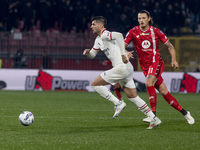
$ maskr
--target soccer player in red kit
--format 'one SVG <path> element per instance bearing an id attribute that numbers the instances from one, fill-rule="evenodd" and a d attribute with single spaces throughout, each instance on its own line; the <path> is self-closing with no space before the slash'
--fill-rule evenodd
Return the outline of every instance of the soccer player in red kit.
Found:
<path id="1" fill-rule="evenodd" d="M 167 102 L 169 104 L 174 108 L 182 113 L 188 122 L 190 124 L 194 124 L 194 119 L 190 114 L 190 112 L 183 109 L 176 99 L 169 92 L 165 84 L 161 75 L 164 69 L 164 63 L 159 53 L 159 49 L 158 44 L 159 44 L 159 40 L 168 47 L 169 52 L 171 56 L 171 63 L 172 67 L 176 68 L 179 67 L 179 66 L 176 60 L 176 55 L 174 46 L 171 44 L 169 40 L 162 31 L 157 28 L 153 27 L 153 21 L 151 17 L 149 12 L 145 10 L 141 10 L 138 14 L 138 18 L 139 26 L 133 27 L 135 28 L 130 29 L 126 36 L 125 41 L 125 46 L 126 48 L 131 41 L 132 41 L 137 53 L 139 60 L 140 65 L 146 78 L 146 82 L 145 83 L 149 96 L 150 105 L 153 113 L 156 114 L 156 112 L 157 96 L 155 88 L 161 93 L 163 97 Z M 145 122 L 149 122 L 149 118 L 146 118 L 142 120 Z"/>

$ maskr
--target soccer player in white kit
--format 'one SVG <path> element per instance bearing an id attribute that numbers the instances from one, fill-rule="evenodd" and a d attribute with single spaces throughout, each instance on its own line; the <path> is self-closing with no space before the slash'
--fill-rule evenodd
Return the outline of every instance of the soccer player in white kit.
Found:
<path id="1" fill-rule="evenodd" d="M 132 77 L 133 73 L 133 67 L 131 63 L 129 61 L 126 54 L 124 46 L 124 39 L 122 34 L 118 32 L 110 32 L 105 29 L 107 22 L 105 18 L 101 16 L 97 16 L 92 19 L 92 23 L 91 28 L 93 31 L 93 33 L 98 35 L 95 40 L 95 41 L 94 45 L 92 49 L 85 49 L 83 53 L 83 55 L 87 55 L 89 58 L 93 59 L 97 54 L 100 50 L 103 51 L 110 61 L 112 62 L 113 68 L 109 70 L 105 71 L 101 74 L 91 83 L 91 87 L 103 97 L 108 100 L 114 103 L 115 107 L 115 112 L 113 116 L 113 119 L 119 115 L 122 110 L 126 107 L 126 103 L 123 101 L 121 101 L 114 96 L 104 85 L 113 84 L 117 83 L 119 82 L 124 91 L 131 102 L 135 103 L 138 108 L 147 116 L 151 118 L 150 126 L 146 129 L 152 129 L 156 127 L 160 124 L 161 124 L 161 120 L 157 117 L 154 114 L 150 109 L 144 100 L 141 99 L 137 94 L 135 84 Z"/>

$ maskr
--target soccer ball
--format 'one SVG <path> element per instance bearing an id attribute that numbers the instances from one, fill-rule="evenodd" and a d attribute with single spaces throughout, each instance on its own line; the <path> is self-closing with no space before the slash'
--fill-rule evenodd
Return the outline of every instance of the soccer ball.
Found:
<path id="1" fill-rule="evenodd" d="M 34 119 L 34 118 L 33 114 L 29 111 L 23 111 L 19 116 L 19 121 L 22 125 L 27 126 L 31 125 L 33 123 Z"/>

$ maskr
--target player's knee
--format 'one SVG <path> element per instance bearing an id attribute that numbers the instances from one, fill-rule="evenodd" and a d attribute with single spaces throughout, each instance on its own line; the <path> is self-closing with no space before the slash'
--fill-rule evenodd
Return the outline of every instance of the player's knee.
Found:
<path id="1" fill-rule="evenodd" d="M 133 98 L 137 97 L 137 93 L 136 88 L 132 88 L 134 89 L 124 89 L 125 92 L 128 98 Z"/>
<path id="2" fill-rule="evenodd" d="M 146 84 L 146 87 L 154 86 L 154 84 L 152 80 L 150 79 L 146 79 L 145 86 Z"/>
<path id="3" fill-rule="evenodd" d="M 127 97 L 129 98 L 136 98 L 138 96 L 136 92 L 135 94 L 132 94 Z"/>

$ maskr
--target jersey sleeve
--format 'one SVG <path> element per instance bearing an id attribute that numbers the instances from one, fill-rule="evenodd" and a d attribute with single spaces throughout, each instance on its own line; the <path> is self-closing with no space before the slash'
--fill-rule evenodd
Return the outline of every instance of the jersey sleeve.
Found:
<path id="1" fill-rule="evenodd" d="M 92 48 L 87 56 L 92 59 L 96 56 L 100 49 L 100 47 L 98 43 L 99 43 L 98 39 L 96 37 L 94 44 Z"/>
<path id="2" fill-rule="evenodd" d="M 93 46 L 92 49 L 96 50 L 100 50 L 100 47 L 98 39 L 96 38 Z"/>
<path id="3" fill-rule="evenodd" d="M 157 34 L 158 32 L 158 36 L 161 42 L 164 44 L 169 40 L 165 34 L 160 30 L 158 28 Z"/>
<path id="4" fill-rule="evenodd" d="M 129 31 L 126 35 L 124 42 L 127 44 L 128 44 L 132 41 L 132 37 L 131 30 L 129 30 Z"/>
<path id="5" fill-rule="evenodd" d="M 103 40 L 107 40 L 108 41 L 112 40 L 112 32 L 106 31 L 105 30 L 101 36 L 102 41 Z"/>

